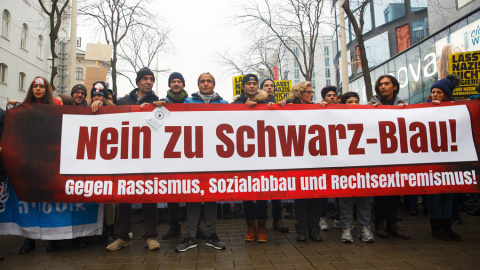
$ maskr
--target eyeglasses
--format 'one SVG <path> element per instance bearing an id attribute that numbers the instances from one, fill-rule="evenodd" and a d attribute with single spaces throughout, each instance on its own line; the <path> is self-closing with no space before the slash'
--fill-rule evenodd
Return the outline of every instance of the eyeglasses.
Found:
<path id="1" fill-rule="evenodd" d="M 301 93 L 313 94 L 315 92 L 313 91 L 302 91 Z"/>

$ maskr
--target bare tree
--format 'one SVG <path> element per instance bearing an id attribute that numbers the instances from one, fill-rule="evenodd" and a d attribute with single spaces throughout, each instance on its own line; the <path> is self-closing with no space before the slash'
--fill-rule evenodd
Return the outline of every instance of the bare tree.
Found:
<path id="1" fill-rule="evenodd" d="M 57 59 L 58 57 L 55 52 L 55 45 L 58 38 L 58 34 L 62 26 L 62 22 L 64 18 L 65 14 L 64 13 L 68 6 L 70 0 L 51 0 L 50 5 L 50 10 L 46 7 L 43 0 L 38 0 L 39 3 L 43 11 L 48 15 L 49 19 L 49 25 L 50 29 L 49 33 L 50 47 L 50 51 L 52 56 L 51 61 L 51 65 L 52 67 L 51 72 L 51 76 L 50 81 L 53 87 L 53 80 L 57 73 L 57 68 L 54 63 L 56 57 Z"/>
<path id="2" fill-rule="evenodd" d="M 342 6 L 352 26 L 358 45 L 359 50 L 359 54 L 365 86 L 367 100 L 371 100 L 373 96 L 372 88 L 372 84 L 369 70 L 364 41 L 363 35 L 364 19 L 365 9 L 369 3 L 369 0 L 363 0 L 358 8 L 352 11 L 350 7 L 350 0 L 345 0 Z"/>
<path id="3" fill-rule="evenodd" d="M 257 29 L 259 25 L 263 25 L 271 33 L 271 37 L 277 39 L 283 47 L 293 55 L 294 59 L 298 62 L 300 72 L 307 81 L 312 79 L 314 68 L 314 60 L 320 28 L 323 17 L 322 11 L 324 0 L 288 0 L 280 2 L 272 0 L 263 0 L 262 4 L 257 1 L 252 0 L 243 5 L 243 13 L 237 17 L 244 23 L 249 23 Z"/>
<path id="4" fill-rule="evenodd" d="M 150 0 L 91 0 L 83 2 L 79 12 L 79 14 L 87 16 L 97 21 L 107 43 L 113 45 L 113 54 L 111 62 L 112 72 L 112 80 L 113 84 L 112 88 L 115 94 L 117 93 L 117 64 L 119 52 L 119 45 L 133 27 L 138 26 L 150 27 L 155 25 L 155 18 L 149 9 Z"/>
<path id="5" fill-rule="evenodd" d="M 266 78 L 267 77 L 272 78 L 276 77 L 274 73 L 279 72 L 280 76 L 278 76 L 279 80 L 283 79 L 283 62 L 286 52 L 276 38 L 272 39 L 257 33 L 251 37 L 252 41 L 246 50 L 240 54 L 240 56 L 233 57 L 227 52 L 222 53 L 217 52 L 218 63 L 228 68 L 226 72 L 232 72 L 242 74 L 242 75 L 248 72 L 254 72 L 261 78 Z"/>
<path id="6" fill-rule="evenodd" d="M 127 74 L 136 72 L 143 67 L 148 67 L 152 65 L 157 55 L 163 51 L 168 50 L 168 38 L 169 30 L 159 30 L 158 28 L 154 28 L 150 26 L 147 27 L 143 25 L 136 25 L 131 30 L 122 43 L 120 43 L 118 54 L 119 59 L 128 64 L 125 70 L 117 66 L 117 74 L 126 77 L 134 87 L 134 83 Z M 168 70 L 158 71 L 161 72 L 165 72 Z"/>

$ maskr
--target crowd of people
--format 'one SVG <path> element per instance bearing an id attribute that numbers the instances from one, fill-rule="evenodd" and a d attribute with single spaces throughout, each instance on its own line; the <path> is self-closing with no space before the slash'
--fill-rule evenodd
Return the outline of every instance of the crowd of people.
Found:
<path id="1" fill-rule="evenodd" d="M 155 80 L 154 73 L 148 68 L 142 68 L 137 72 L 136 83 L 137 87 L 127 95 L 118 99 L 102 80 L 95 82 L 90 90 L 91 102 L 87 103 L 87 86 L 80 84 L 73 86 L 70 95 L 61 94 L 54 98 L 53 89 L 48 80 L 42 77 L 36 77 L 30 85 L 23 103 L 50 104 L 73 106 L 90 106 L 93 113 L 103 106 L 153 104 L 160 107 L 168 103 L 197 103 L 224 104 L 228 103 L 215 91 L 215 77 L 208 72 L 200 74 L 197 81 L 198 91 L 189 95 L 185 89 L 185 79 L 181 73 L 175 72 L 168 77 L 168 90 L 165 98 L 158 98 L 152 90 Z M 358 238 L 365 243 L 373 243 L 376 236 L 381 238 L 392 236 L 407 240 L 411 237 L 397 225 L 400 196 L 363 197 L 337 198 L 334 204 L 334 227 L 342 229 L 341 242 L 352 243 L 354 227 L 353 222 L 355 215 L 358 222 Z M 184 237 L 175 250 L 181 252 L 197 247 L 197 240 L 204 239 L 207 246 L 221 250 L 227 248 L 216 234 L 216 222 L 223 209 L 223 218 L 230 218 L 232 209 L 242 208 L 242 202 L 189 202 L 186 206 L 186 231 Z M 248 74 L 243 77 L 240 94 L 234 98 L 232 104 L 245 104 L 250 107 L 260 104 L 270 105 L 277 103 L 281 106 L 295 106 L 295 104 L 314 104 L 314 88 L 311 82 L 300 82 L 292 86 L 288 99 L 275 102 L 275 81 L 267 77 L 261 83 L 255 74 Z M 300 242 L 313 241 L 322 241 L 321 231 L 330 230 L 327 221 L 328 198 L 314 198 L 312 199 L 296 199 L 286 203 L 287 212 L 291 215 L 292 201 L 296 223 L 294 227 L 297 234 L 296 240 Z M 423 197 L 424 202 L 424 213 L 429 215 L 433 237 L 443 240 L 461 240 L 461 236 L 454 232 L 451 225 L 455 210 L 454 203 L 455 194 L 431 194 Z M 131 203 L 107 204 L 105 208 L 105 226 L 106 250 L 112 251 L 118 250 L 131 244 Z M 267 242 L 267 217 L 268 201 L 263 200 L 243 201 L 243 206 L 246 224 L 245 241 L 262 243 Z M 399 83 L 396 78 L 390 75 L 382 75 L 376 80 L 374 88 L 376 94 L 368 104 L 375 106 L 407 106 L 406 102 L 399 97 Z M 143 203 L 142 208 L 145 246 L 150 250 L 160 250 L 160 244 L 157 239 L 158 212 L 156 203 Z M 453 90 L 461 81 L 457 75 L 451 74 L 433 84 L 426 102 L 436 105 L 453 101 Z M 322 100 L 317 106 L 327 107 L 333 104 L 360 105 L 360 96 L 354 92 L 347 92 L 337 96 L 336 86 L 326 86 L 321 91 Z M 162 239 L 171 239 L 181 235 L 180 213 L 181 208 L 179 203 L 168 203 L 168 219 L 169 229 L 163 234 Z M 272 200 L 273 229 L 283 233 L 288 233 L 289 229 L 282 221 L 282 201 Z M 19 252 L 25 254 L 35 249 L 35 239 L 26 239 Z M 413 201 L 409 212 L 416 215 L 416 196 L 403 196 L 406 202 Z M 59 248 L 59 240 L 50 240 L 46 250 L 51 253 Z M 5 167 L 0 161 L 0 180 L 4 182 L 8 181 Z M 83 237 L 76 240 L 79 247 L 87 247 L 87 240 Z M 5 111 L 0 108 L 0 137 L 2 129 Z M 15 100 L 9 100 L 9 106 L 18 106 L 22 103 Z M 480 208 L 470 214 L 480 216 Z M 370 227 L 372 221 L 374 225 L 373 232 Z"/>

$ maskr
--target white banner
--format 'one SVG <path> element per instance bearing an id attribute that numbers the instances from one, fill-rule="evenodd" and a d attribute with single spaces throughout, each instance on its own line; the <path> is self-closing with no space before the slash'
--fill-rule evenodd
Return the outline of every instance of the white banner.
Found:
<path id="1" fill-rule="evenodd" d="M 330 168 L 403 164 L 427 164 L 451 162 L 478 161 L 472 134 L 470 116 L 466 105 L 440 107 L 405 109 L 344 109 L 220 111 L 171 112 L 166 115 L 160 114 L 163 122 L 154 128 L 146 120 L 159 116 L 158 109 L 152 112 L 127 113 L 96 115 L 63 115 L 60 174 L 112 174 L 233 171 L 278 170 L 309 168 Z"/>

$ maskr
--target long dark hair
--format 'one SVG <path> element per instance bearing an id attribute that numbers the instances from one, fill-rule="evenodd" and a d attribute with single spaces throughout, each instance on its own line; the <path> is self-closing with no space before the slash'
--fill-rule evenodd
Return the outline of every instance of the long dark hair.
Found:
<path id="1" fill-rule="evenodd" d="M 388 74 L 386 75 L 382 75 L 376 80 L 375 85 L 375 90 L 376 94 L 380 97 L 379 90 L 379 85 L 380 81 L 384 78 L 389 78 L 393 85 L 394 86 L 398 87 L 396 88 L 398 89 L 394 90 L 394 98 L 397 96 L 400 90 L 400 86 L 398 80 L 393 76 Z"/>
<path id="2" fill-rule="evenodd" d="M 48 81 L 48 80 L 40 76 L 37 76 L 32 82 L 29 87 L 25 98 L 23 102 L 24 103 L 37 103 L 36 99 L 33 93 L 33 86 L 36 78 L 41 78 L 44 80 L 45 86 L 45 94 L 41 101 L 42 104 L 51 104 L 55 105 L 56 104 L 54 100 L 53 93 L 53 88 Z"/>

